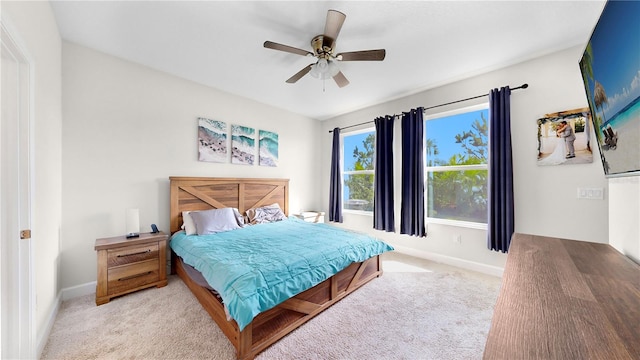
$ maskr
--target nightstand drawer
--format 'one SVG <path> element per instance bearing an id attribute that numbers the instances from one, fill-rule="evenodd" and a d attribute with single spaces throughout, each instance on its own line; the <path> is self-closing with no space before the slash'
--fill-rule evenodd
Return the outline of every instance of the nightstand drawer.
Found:
<path id="1" fill-rule="evenodd" d="M 124 248 L 108 250 L 108 268 L 116 266 L 129 264 L 152 259 L 158 259 L 158 243 L 139 246 L 132 246 Z"/>
<path id="2" fill-rule="evenodd" d="M 133 289 L 139 286 L 154 282 L 159 280 L 159 262 L 157 258 L 129 265 L 116 267 L 108 270 L 108 284 L 107 282 L 108 294 L 110 295 Z"/>

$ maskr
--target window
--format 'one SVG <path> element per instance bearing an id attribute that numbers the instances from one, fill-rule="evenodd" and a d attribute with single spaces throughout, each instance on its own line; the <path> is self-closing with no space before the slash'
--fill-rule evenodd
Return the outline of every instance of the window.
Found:
<path id="1" fill-rule="evenodd" d="M 427 217 L 430 221 L 483 228 L 487 222 L 488 148 L 488 109 L 485 105 L 480 107 L 474 107 L 428 117 L 425 123 L 425 196 Z"/>
<path id="2" fill-rule="evenodd" d="M 360 131 L 352 132 L 347 135 L 342 135 L 342 139 L 343 149 L 342 153 L 343 175 L 343 210 L 350 212 L 363 212 L 372 213 L 373 209 L 374 191 L 374 165 L 375 143 L 375 131 L 372 129 L 367 129 Z"/>

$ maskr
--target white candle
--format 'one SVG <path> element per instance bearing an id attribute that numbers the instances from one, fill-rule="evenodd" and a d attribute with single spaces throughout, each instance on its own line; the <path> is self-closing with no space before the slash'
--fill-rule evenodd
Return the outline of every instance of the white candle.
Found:
<path id="1" fill-rule="evenodd" d="M 126 209 L 126 237 L 132 237 L 139 236 L 140 229 L 139 222 L 139 209 L 128 208 L 130 209 Z"/>

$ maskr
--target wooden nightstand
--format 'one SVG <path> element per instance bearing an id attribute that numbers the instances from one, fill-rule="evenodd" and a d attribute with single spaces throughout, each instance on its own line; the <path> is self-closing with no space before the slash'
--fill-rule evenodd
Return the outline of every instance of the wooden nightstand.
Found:
<path id="1" fill-rule="evenodd" d="M 97 271 L 96 306 L 109 302 L 111 298 L 153 286 L 162 287 L 167 285 L 166 268 L 166 250 L 168 235 L 161 232 L 155 234 L 149 233 L 142 233 L 139 237 L 128 239 L 124 236 L 97 239 L 94 247 L 97 252 Z"/>
<path id="2" fill-rule="evenodd" d="M 318 223 L 324 223 L 324 217 L 325 213 L 323 212 L 311 211 L 305 211 L 300 214 L 294 214 L 293 216 L 297 217 L 307 222 Z"/>

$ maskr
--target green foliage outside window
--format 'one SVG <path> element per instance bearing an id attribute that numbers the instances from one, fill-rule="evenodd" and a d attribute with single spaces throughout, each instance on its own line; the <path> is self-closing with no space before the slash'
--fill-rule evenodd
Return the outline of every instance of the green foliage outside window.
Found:
<path id="1" fill-rule="evenodd" d="M 486 222 L 487 216 L 487 191 L 488 171 L 484 169 L 478 170 L 466 170 L 462 171 L 453 169 L 449 171 L 427 172 L 427 213 L 429 217 L 463 221 Z M 475 120 L 469 130 L 465 130 L 455 136 L 456 143 L 460 144 L 464 152 L 460 154 L 455 154 L 445 161 L 435 160 L 427 166 L 449 166 L 486 164 L 488 149 L 488 123 L 481 112 L 480 119 Z M 430 151 L 437 149 L 436 139 L 427 139 L 427 158 Z"/>
<path id="2" fill-rule="evenodd" d="M 345 201 L 344 208 L 349 209 L 369 211 L 373 211 L 374 191 L 373 185 L 374 183 L 374 174 L 349 174 L 345 176 L 344 184 L 349 190 L 349 199 Z M 349 171 L 374 170 L 375 136 L 373 133 L 366 136 L 361 148 L 357 146 L 354 148 L 352 156 L 356 160 L 352 169 L 344 169 Z"/>

